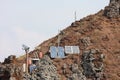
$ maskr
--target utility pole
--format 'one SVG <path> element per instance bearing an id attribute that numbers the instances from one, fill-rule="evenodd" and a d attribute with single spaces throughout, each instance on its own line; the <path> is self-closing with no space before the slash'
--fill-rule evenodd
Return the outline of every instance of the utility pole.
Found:
<path id="1" fill-rule="evenodd" d="M 64 34 L 64 32 L 59 30 L 58 31 L 58 44 L 57 53 L 58 51 L 59 53 L 59 49 L 58 49 L 60 45 L 61 40 Z M 58 53 L 57 54 L 58 57 Z"/>
<path id="2" fill-rule="evenodd" d="M 30 48 L 28 46 L 24 45 L 22 45 L 23 48 L 21 49 L 25 50 L 26 56 L 26 72 L 28 75 L 28 55 L 29 57 L 28 53 Z"/>
<path id="3" fill-rule="evenodd" d="M 59 30 L 58 31 L 58 48 L 60 46 L 60 42 L 64 34 L 64 32 Z"/>
<path id="4" fill-rule="evenodd" d="M 60 45 L 60 30 L 58 30 L 58 41 L 57 52 L 57 58 L 58 56 L 59 49 L 58 49 Z"/>
<path id="5" fill-rule="evenodd" d="M 58 48 L 60 44 L 60 30 L 58 30 Z"/>

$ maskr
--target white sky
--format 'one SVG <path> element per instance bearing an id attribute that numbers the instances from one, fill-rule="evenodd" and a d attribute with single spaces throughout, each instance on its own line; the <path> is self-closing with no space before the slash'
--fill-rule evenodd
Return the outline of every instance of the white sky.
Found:
<path id="1" fill-rule="evenodd" d="M 22 44 L 24 44 L 30 47 L 32 51 L 33 48 L 38 45 L 45 40 L 46 40 L 54 36 L 58 33 L 58 29 L 63 29 L 70 25 L 74 20 L 74 13 L 76 10 L 77 14 L 77 20 L 79 20 L 87 15 L 96 13 L 100 10 L 105 8 L 104 7 L 108 5 L 109 1 L 110 0 L 0 0 L 0 61 L 2 61 L 10 55 L 15 55 L 19 56 L 25 53 L 24 52 L 22 49 Z"/>

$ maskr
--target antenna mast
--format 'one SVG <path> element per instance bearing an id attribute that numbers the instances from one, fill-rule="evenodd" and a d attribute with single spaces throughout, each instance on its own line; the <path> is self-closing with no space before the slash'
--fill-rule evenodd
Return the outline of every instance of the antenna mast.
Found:
<path id="1" fill-rule="evenodd" d="M 25 50 L 26 56 L 26 72 L 28 75 L 28 58 L 29 54 L 28 56 L 29 48 L 29 47 L 25 45 L 22 45 L 23 48 L 21 49 Z"/>
<path id="2" fill-rule="evenodd" d="M 76 16 L 76 10 L 74 13 L 74 18 L 76 22 L 77 17 Z"/>

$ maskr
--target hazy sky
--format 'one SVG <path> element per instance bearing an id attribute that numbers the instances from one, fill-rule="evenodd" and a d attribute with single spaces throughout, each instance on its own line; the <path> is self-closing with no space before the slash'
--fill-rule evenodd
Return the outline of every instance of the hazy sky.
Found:
<path id="1" fill-rule="evenodd" d="M 58 33 L 58 29 L 63 29 L 70 25 L 74 20 L 74 13 L 76 10 L 77 14 L 77 20 L 79 20 L 84 17 L 90 14 L 93 14 L 104 8 L 109 2 L 109 0 L 0 0 L 0 61 L 2 61 L 9 55 L 16 55 L 18 56 L 24 54 L 24 52 L 22 49 L 22 44 L 24 44 L 28 45 L 31 49 L 31 50 L 35 48 L 34 47 L 38 45 L 45 40 L 49 39 L 49 38 L 54 36 Z"/>

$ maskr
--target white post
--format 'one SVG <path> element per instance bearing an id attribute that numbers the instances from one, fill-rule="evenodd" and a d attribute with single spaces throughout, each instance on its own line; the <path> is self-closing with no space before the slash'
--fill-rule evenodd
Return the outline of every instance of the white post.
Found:
<path id="1" fill-rule="evenodd" d="M 23 67 L 23 72 L 27 71 L 26 70 L 26 64 L 24 62 Z"/>

